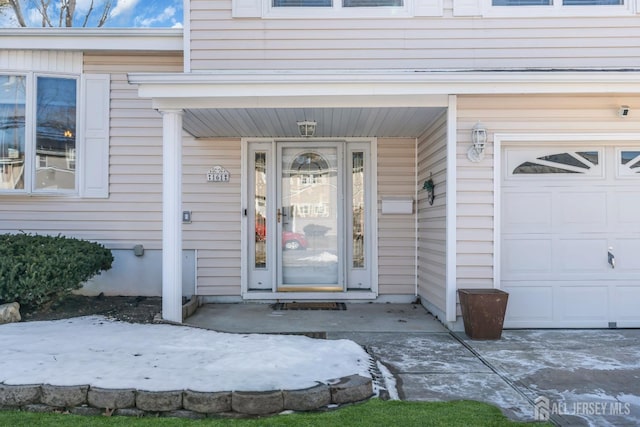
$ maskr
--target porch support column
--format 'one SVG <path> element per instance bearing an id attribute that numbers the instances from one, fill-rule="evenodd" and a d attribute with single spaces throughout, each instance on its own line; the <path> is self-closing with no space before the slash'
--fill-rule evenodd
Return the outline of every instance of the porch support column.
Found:
<path id="1" fill-rule="evenodd" d="M 162 319 L 182 324 L 182 216 L 181 212 L 182 204 L 181 200 L 182 152 L 182 110 L 161 110 L 163 121 L 163 160 L 162 247 Z"/>

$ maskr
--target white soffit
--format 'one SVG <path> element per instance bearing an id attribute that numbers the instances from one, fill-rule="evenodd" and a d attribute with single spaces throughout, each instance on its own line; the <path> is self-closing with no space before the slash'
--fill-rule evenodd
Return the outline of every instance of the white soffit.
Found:
<path id="1" fill-rule="evenodd" d="M 382 108 L 301 108 L 237 109 L 194 109 L 186 110 L 183 119 L 183 127 L 189 133 L 197 138 L 216 137 L 274 137 L 293 138 L 300 137 L 296 121 L 313 120 L 317 122 L 315 137 L 325 138 L 336 137 L 408 137 L 415 138 L 422 134 L 434 119 L 442 113 L 443 107 L 405 107 L 397 108 L 386 107 Z"/>
<path id="2" fill-rule="evenodd" d="M 181 109 L 185 111 L 184 124 L 185 130 L 198 137 L 232 136 L 297 137 L 296 120 L 317 120 L 319 128 L 316 137 L 376 136 L 417 137 L 435 116 L 447 107 L 450 95 L 627 93 L 640 93 L 640 70 L 626 71 L 551 71 L 539 72 L 517 71 L 473 71 L 360 70 L 293 71 L 281 70 L 223 70 L 225 71 L 190 73 L 132 73 L 128 76 L 130 84 L 137 84 L 140 97 L 152 99 L 152 106 L 157 109 Z"/>

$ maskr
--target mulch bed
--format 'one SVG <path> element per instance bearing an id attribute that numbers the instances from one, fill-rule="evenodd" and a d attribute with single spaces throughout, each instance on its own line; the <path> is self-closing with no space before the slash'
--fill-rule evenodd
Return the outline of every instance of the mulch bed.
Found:
<path id="1" fill-rule="evenodd" d="M 22 306 L 20 310 L 23 321 L 33 321 L 56 320 L 82 316 L 101 315 L 111 319 L 133 323 L 152 323 L 156 314 L 161 313 L 161 297 L 155 297 L 104 296 L 100 295 L 95 297 L 72 295 L 59 302 L 34 310 Z"/>

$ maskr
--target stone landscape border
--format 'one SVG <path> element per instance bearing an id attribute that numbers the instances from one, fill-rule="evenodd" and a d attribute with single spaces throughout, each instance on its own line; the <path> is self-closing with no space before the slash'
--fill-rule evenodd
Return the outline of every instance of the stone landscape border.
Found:
<path id="1" fill-rule="evenodd" d="M 45 384 L 29 385 L 14 385 L 0 384 L 0 409 L 16 409 L 34 412 L 59 412 L 63 411 L 81 415 L 116 415 L 140 417 L 145 416 L 165 416 L 197 419 L 206 417 L 245 416 L 257 416 L 274 415 L 285 410 L 300 411 L 310 411 L 319 410 L 334 405 L 339 405 L 363 401 L 373 396 L 373 385 L 371 379 L 357 374 L 321 383 L 306 389 L 295 390 L 211 392 L 204 392 L 188 390 L 166 391 L 148 391 L 133 389 L 112 389 L 93 387 L 88 385 L 70 386 L 61 386 Z"/>

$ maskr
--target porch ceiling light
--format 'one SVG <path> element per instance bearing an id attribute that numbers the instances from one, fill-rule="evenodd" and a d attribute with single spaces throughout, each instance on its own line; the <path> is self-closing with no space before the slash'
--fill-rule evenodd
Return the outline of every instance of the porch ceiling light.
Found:
<path id="1" fill-rule="evenodd" d="M 304 137 L 312 137 L 315 133 L 317 123 L 318 122 L 314 121 L 304 120 L 306 121 L 298 121 L 297 123 L 300 135 Z"/>
<path id="2" fill-rule="evenodd" d="M 484 157 L 484 152 L 487 141 L 487 131 L 485 127 L 482 123 L 478 121 L 476 125 L 472 128 L 471 133 L 472 145 L 469 149 L 467 154 L 470 161 L 475 162 L 480 162 Z"/>

